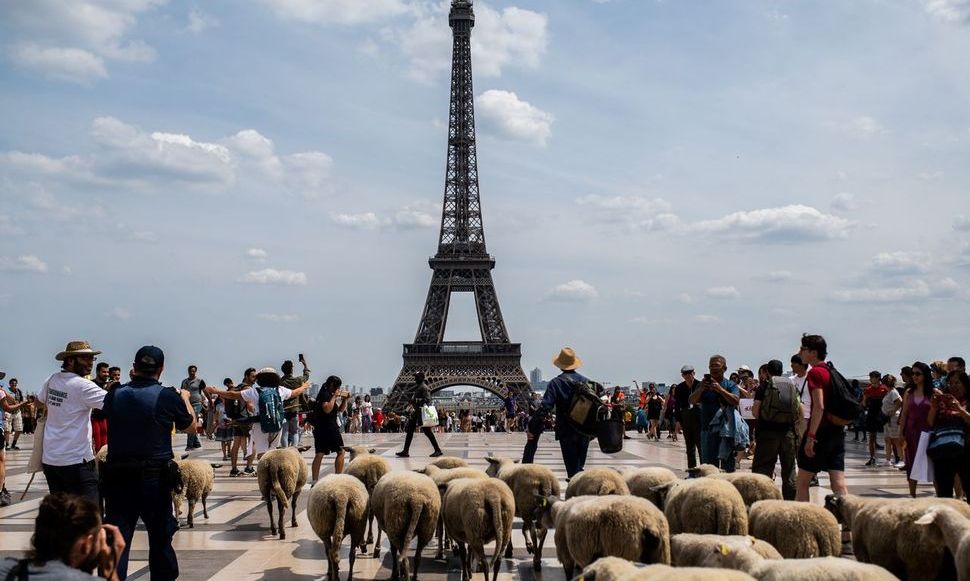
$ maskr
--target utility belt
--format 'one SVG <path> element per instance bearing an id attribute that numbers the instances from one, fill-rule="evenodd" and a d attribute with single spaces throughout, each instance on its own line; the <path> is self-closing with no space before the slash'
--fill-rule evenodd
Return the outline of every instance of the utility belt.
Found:
<path id="1" fill-rule="evenodd" d="M 133 484 L 148 480 L 155 480 L 163 487 L 173 490 L 180 490 L 182 486 L 181 475 L 178 465 L 174 460 L 162 461 L 110 461 L 103 464 L 100 472 L 100 476 L 103 489 L 109 496 L 114 491 L 122 491 L 129 493 Z"/>

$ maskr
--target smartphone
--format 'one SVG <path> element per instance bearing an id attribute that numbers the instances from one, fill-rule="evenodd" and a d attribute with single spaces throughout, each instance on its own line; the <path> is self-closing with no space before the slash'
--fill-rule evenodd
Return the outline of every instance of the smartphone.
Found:
<path id="1" fill-rule="evenodd" d="M 712 376 L 708 373 L 706 373 L 705 375 L 704 373 L 703 380 L 706 381 L 710 381 L 712 380 Z"/>
<path id="2" fill-rule="evenodd" d="M 303 362 L 304 356 L 301 352 L 298 356 L 298 360 Z"/>

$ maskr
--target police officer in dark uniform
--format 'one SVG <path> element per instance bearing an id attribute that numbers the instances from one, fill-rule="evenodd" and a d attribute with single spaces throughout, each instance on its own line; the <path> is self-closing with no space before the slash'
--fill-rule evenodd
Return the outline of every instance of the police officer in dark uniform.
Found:
<path id="1" fill-rule="evenodd" d="M 117 526 L 124 537 L 126 548 L 118 564 L 117 574 L 120 579 L 126 579 L 129 551 L 138 518 L 144 522 L 149 540 L 149 567 L 152 580 L 173 580 L 179 576 L 178 563 L 171 539 L 179 526 L 173 512 L 171 493 L 178 479 L 173 459 L 172 440 L 173 424 L 176 429 L 191 433 L 196 432 L 196 422 L 187 389 L 180 394 L 172 387 L 163 387 L 159 382 L 164 364 L 164 354 L 158 347 L 144 346 L 136 352 L 131 381 L 115 388 L 105 396 L 103 410 L 108 420 L 108 454 L 103 477 L 104 495 L 106 499 L 106 521 Z"/>

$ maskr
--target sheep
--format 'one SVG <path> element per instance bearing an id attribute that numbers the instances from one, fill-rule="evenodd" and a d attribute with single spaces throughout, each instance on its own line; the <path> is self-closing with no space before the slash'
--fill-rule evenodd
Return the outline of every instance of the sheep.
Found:
<path id="1" fill-rule="evenodd" d="M 462 580 L 468 581 L 472 578 L 472 557 L 477 557 L 480 564 L 486 565 L 484 544 L 494 541 L 495 546 L 491 561 L 492 581 L 496 581 L 504 548 L 511 542 L 512 526 L 515 511 L 513 492 L 502 480 L 487 478 L 457 478 L 441 486 L 446 488 L 443 496 L 441 513 L 449 536 L 455 540 L 462 563 Z M 489 568 L 485 566 L 485 577 L 487 581 Z"/>
<path id="2" fill-rule="evenodd" d="M 472 478 L 485 479 L 490 478 L 485 472 L 475 468 L 465 467 L 461 467 L 449 469 L 442 469 L 430 464 L 422 470 L 417 471 L 423 473 L 432 478 L 443 497 L 444 491 L 443 486 L 453 480 L 460 478 Z M 444 520 L 442 511 L 439 517 L 436 529 L 436 535 L 438 542 L 438 546 L 435 559 L 444 559 L 444 551 L 446 544 L 451 547 L 451 538 L 444 535 Z"/>
<path id="3" fill-rule="evenodd" d="M 514 494 L 516 515 L 523 520 L 522 530 L 527 552 L 533 554 L 533 569 L 537 571 L 541 570 L 541 557 L 548 529 L 539 523 L 537 531 L 535 514 L 538 507 L 537 499 L 560 495 L 561 491 L 559 481 L 549 468 L 536 464 L 519 465 L 516 461 L 506 458 L 487 457 L 488 466 L 485 473 L 492 477 L 499 478 L 510 487 Z M 509 542 L 505 557 L 511 557 L 512 546 Z"/>
<path id="4" fill-rule="evenodd" d="M 783 559 L 782 555 L 768 542 L 749 536 L 735 535 L 731 536 L 703 534 L 682 533 L 671 536 L 671 561 L 674 566 L 683 567 L 715 567 L 719 564 L 714 558 L 714 553 L 720 550 L 721 545 L 749 547 L 766 559 Z"/>
<path id="5" fill-rule="evenodd" d="M 626 560 L 614 557 L 603 557 L 584 569 L 580 576 L 576 577 L 576 581 L 709 581 L 713 578 L 729 581 L 754 581 L 751 576 L 743 572 L 717 569 L 690 567 L 672 567 L 661 564 L 638 566 Z"/>
<path id="6" fill-rule="evenodd" d="M 699 478 L 668 483 L 654 488 L 660 496 L 662 506 L 669 523 L 672 535 L 686 532 L 702 534 L 746 535 L 748 531 L 748 519 L 743 500 L 738 490 L 727 481 L 711 478 Z"/>
<path id="7" fill-rule="evenodd" d="M 782 494 L 779 488 L 771 478 L 762 474 L 742 472 L 722 473 L 710 475 L 709 477 L 728 481 L 739 491 L 746 507 L 750 509 L 753 504 L 761 500 L 782 500 Z"/>
<path id="8" fill-rule="evenodd" d="M 938 505 L 951 507 L 964 516 L 970 517 L 970 506 L 959 500 L 940 498 L 898 499 L 872 499 L 849 495 L 828 495 L 825 500 L 827 508 L 835 514 L 836 518 L 852 531 L 852 543 L 854 555 L 858 561 L 879 565 L 899 577 L 915 581 L 936 579 L 940 577 L 955 577 L 954 569 L 941 533 L 937 528 L 917 525 L 916 521 L 932 506 Z"/>
<path id="9" fill-rule="evenodd" d="M 945 542 L 954 557 L 955 564 L 959 581 L 970 581 L 970 519 L 947 506 L 934 506 L 915 522 L 919 525 L 934 525 L 939 528 Z"/>
<path id="10" fill-rule="evenodd" d="M 828 581 L 834 579 L 841 581 L 896 581 L 896 576 L 879 566 L 835 557 L 827 557 L 800 559 L 766 560 L 749 547 L 728 546 L 724 545 L 714 554 L 721 567 L 743 571 L 760 581 L 788 581 L 795 578 L 801 581 Z"/>
<path id="11" fill-rule="evenodd" d="M 345 536 L 351 536 L 351 549 L 349 553 L 349 571 L 347 580 L 351 581 L 356 557 L 356 548 L 363 538 L 368 519 L 368 502 L 369 498 L 365 485 L 356 477 L 344 474 L 331 474 L 317 481 L 310 491 L 307 504 L 307 514 L 311 527 L 324 544 L 328 560 L 328 577 L 333 581 L 339 581 L 340 547 Z"/>
<path id="12" fill-rule="evenodd" d="M 469 466 L 465 460 L 457 457 L 449 456 L 443 456 L 438 458 L 437 458 L 428 464 L 428 466 L 434 466 L 443 469 L 449 469 Z"/>
<path id="13" fill-rule="evenodd" d="M 646 563 L 670 564 L 669 530 L 667 520 L 659 509 L 647 500 L 632 496 L 609 495 L 605 496 L 582 496 L 563 501 L 552 495 L 542 501 L 537 512 L 541 524 L 548 528 L 555 528 L 554 540 L 558 559 L 562 563 L 567 579 L 571 578 L 576 567 L 583 568 L 602 556 L 614 556 Z"/>
<path id="14" fill-rule="evenodd" d="M 375 454 L 375 449 L 364 446 L 348 447 L 343 448 L 350 456 L 350 462 L 344 470 L 344 473 L 357 478 L 363 483 L 369 496 L 372 494 L 377 482 L 386 474 L 391 471 L 389 463 L 382 457 Z M 366 539 L 361 542 L 360 549 L 362 554 L 366 554 L 368 545 L 374 542 L 373 529 L 373 515 L 369 507 L 367 519 L 368 527 Z M 377 559 L 380 555 L 381 546 L 380 530 L 378 534 L 374 549 L 373 556 Z"/>
<path id="15" fill-rule="evenodd" d="M 654 487 L 679 480 L 675 474 L 669 469 L 661 467 L 648 467 L 639 469 L 629 469 L 622 472 L 621 473 L 629 490 L 630 494 L 649 500 L 659 507 L 660 505 L 660 499 L 658 493 L 653 491 Z"/>
<path id="16" fill-rule="evenodd" d="M 837 557 L 842 555 L 841 532 L 836 518 L 823 507 L 804 502 L 777 500 L 763 500 L 755 503 L 751 508 L 749 514 L 749 533 L 756 538 L 766 541 L 775 547 L 785 558 Z"/>
<path id="17" fill-rule="evenodd" d="M 697 466 L 686 470 L 688 474 L 688 478 L 698 478 L 715 475 L 721 473 L 721 470 L 716 466 L 709 464 L 701 464 Z"/>
<path id="18" fill-rule="evenodd" d="M 622 475 L 615 470 L 608 468 L 593 468 L 583 471 L 573 477 L 568 484 L 564 498 L 569 499 L 576 496 L 599 495 L 629 495 L 629 490 Z"/>
<path id="19" fill-rule="evenodd" d="M 273 508 L 273 498 L 275 497 L 279 512 L 278 520 L 280 541 L 285 539 L 284 516 L 285 509 L 291 505 L 291 525 L 296 528 L 296 503 L 302 488 L 306 485 L 308 474 L 307 466 L 297 449 L 292 447 L 269 450 L 260 459 L 257 465 L 257 475 L 259 487 L 262 497 L 266 502 L 270 520 L 271 534 L 275 536 L 277 532 L 277 525 L 274 521 Z"/>
<path id="20" fill-rule="evenodd" d="M 391 579 L 395 581 L 408 581 L 409 573 L 409 565 L 406 553 L 413 538 L 417 538 L 414 560 L 414 573 L 412 579 L 417 579 L 422 551 L 433 535 L 441 506 L 439 491 L 430 477 L 410 471 L 390 472 L 378 482 L 371 497 L 371 509 L 376 516 L 379 529 L 385 531 L 390 542 L 393 572 Z"/>
<path id="21" fill-rule="evenodd" d="M 196 459 L 187 459 L 185 460 L 176 460 L 179 472 L 179 483 L 172 493 L 172 498 L 176 519 L 181 515 L 182 503 L 184 499 L 188 501 L 187 523 L 189 528 L 194 528 L 194 522 L 193 517 L 196 503 L 201 500 L 204 518 L 208 519 L 206 501 L 208 496 L 211 492 L 214 484 L 214 469 L 207 461 Z"/>

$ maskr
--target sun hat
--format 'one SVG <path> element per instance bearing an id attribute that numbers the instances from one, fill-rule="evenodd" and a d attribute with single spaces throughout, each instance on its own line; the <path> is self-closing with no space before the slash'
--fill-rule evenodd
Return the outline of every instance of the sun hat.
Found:
<path id="1" fill-rule="evenodd" d="M 745 365 L 741 365 L 738 369 L 739 373 L 741 371 L 746 371 L 750 372 L 751 370 L 751 368 L 749 366 Z"/>
<path id="2" fill-rule="evenodd" d="M 557 356 L 552 361 L 555 366 L 560 369 L 566 371 L 574 370 L 578 368 L 582 365 L 582 361 L 571 347 L 564 347 Z"/>
<path id="3" fill-rule="evenodd" d="M 690 365 L 685 365 L 681 368 L 680 372 L 683 374 L 685 373 L 694 372 L 695 371 L 694 367 Z"/>
<path id="4" fill-rule="evenodd" d="M 93 356 L 103 353 L 102 352 L 93 350 L 88 342 L 83 340 L 75 340 L 68 343 L 63 351 L 58 353 L 54 358 L 58 361 L 64 361 L 66 358 L 74 356 L 84 356 L 88 355 Z"/>
<path id="5" fill-rule="evenodd" d="M 280 385 L 282 378 L 280 374 L 275 369 L 270 367 L 260 369 L 257 373 L 256 378 L 257 383 L 262 387 L 277 387 Z"/>

